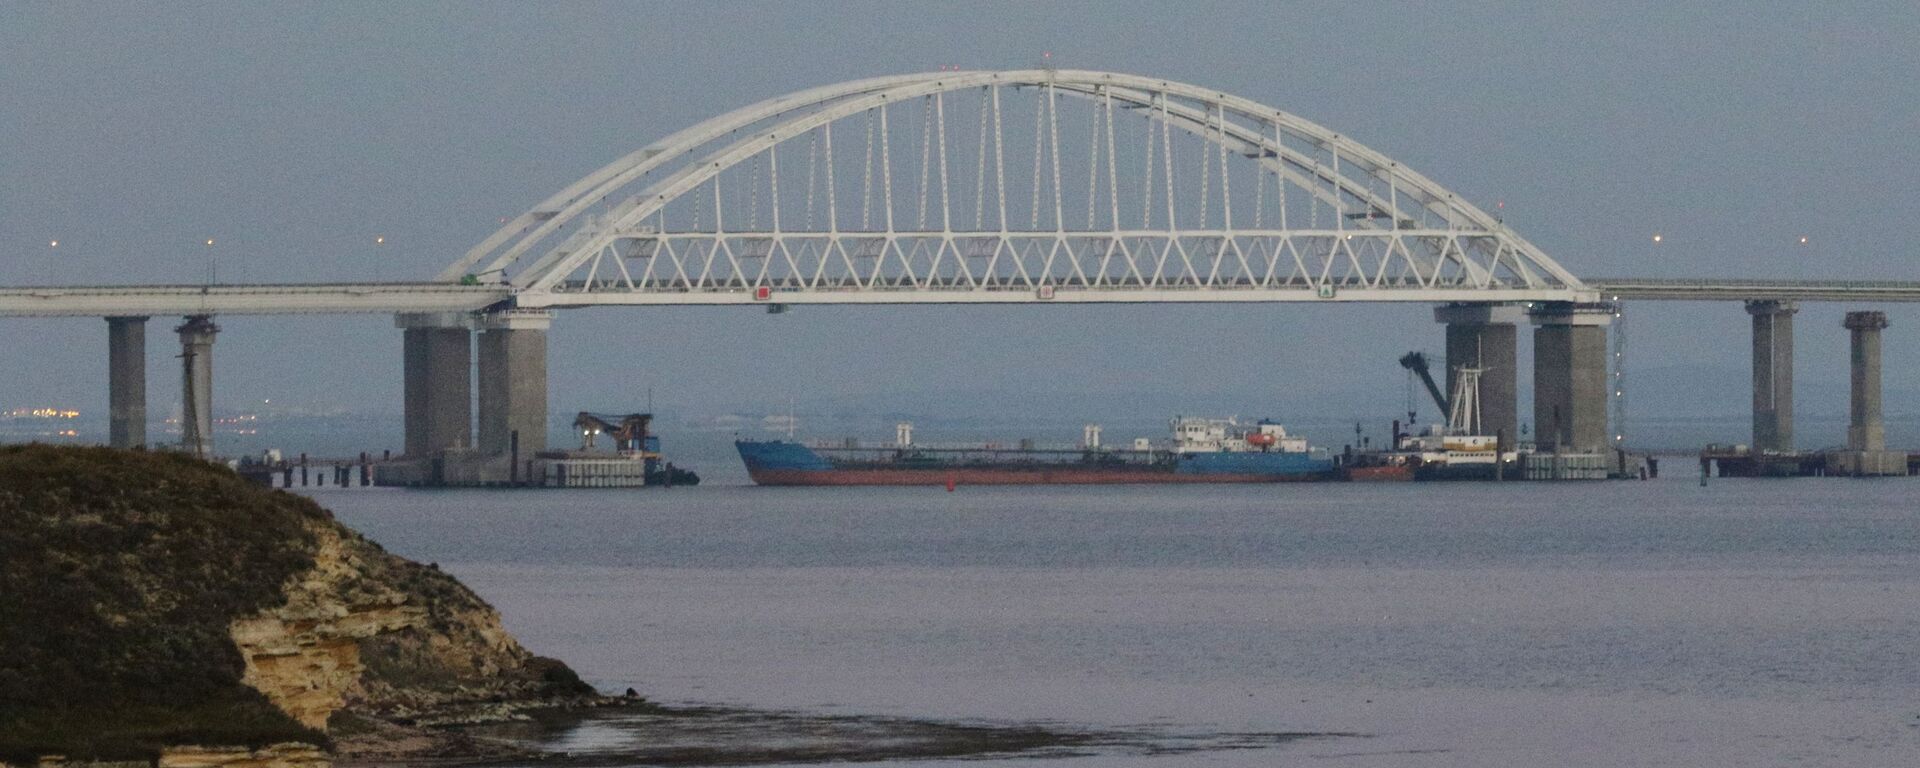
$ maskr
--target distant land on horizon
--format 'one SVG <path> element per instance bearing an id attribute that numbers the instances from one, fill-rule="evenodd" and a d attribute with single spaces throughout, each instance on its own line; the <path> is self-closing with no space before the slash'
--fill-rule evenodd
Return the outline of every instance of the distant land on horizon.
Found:
<path id="1" fill-rule="evenodd" d="M 1165 436 L 1167 420 L 1175 415 L 1274 418 L 1320 445 L 1336 448 L 1353 441 L 1356 423 L 1375 444 L 1385 440 L 1391 420 L 1404 417 L 1409 393 L 1405 373 L 1394 366 L 1377 379 L 1352 388 L 1297 392 L 1245 382 L 1148 390 L 1030 391 L 922 388 L 850 393 L 795 393 L 792 407 L 800 439 L 891 440 L 895 422 L 912 421 L 927 442 L 1035 439 L 1049 444 L 1077 442 L 1084 424 L 1102 424 L 1109 443 Z M 1704 366 L 1664 366 L 1626 372 L 1629 444 L 1643 450 L 1692 451 L 1709 442 L 1738 443 L 1749 440 L 1750 373 L 1744 369 Z M 362 411 L 335 405 L 275 402 L 270 411 L 223 407 L 215 400 L 221 418 L 255 417 L 217 435 L 222 454 L 254 453 L 269 448 L 331 456 L 399 449 L 402 443 L 400 404 L 373 404 Z M 658 429 L 672 450 L 711 442 L 710 451 L 720 453 L 732 436 L 775 437 L 784 434 L 788 402 L 661 397 L 654 402 Z M 1808 449 L 1844 443 L 1849 391 L 1847 380 L 1803 374 L 1796 383 L 1797 444 Z M 101 442 L 105 440 L 105 411 L 88 403 L 7 403 L 0 403 L 0 415 L 16 409 L 78 410 L 76 418 L 0 418 L 0 441 Z M 1920 387 L 1887 384 L 1885 394 L 1890 441 L 1920 448 Z M 621 412 L 646 408 L 644 392 L 631 403 L 552 403 L 548 443 L 559 448 L 578 441 L 570 424 L 576 411 Z M 1441 420 L 1423 387 L 1410 390 L 1421 424 Z M 173 437 L 164 420 L 169 409 L 156 401 L 149 436 L 161 443 Z M 1531 423 L 1528 372 L 1522 372 L 1521 421 Z"/>

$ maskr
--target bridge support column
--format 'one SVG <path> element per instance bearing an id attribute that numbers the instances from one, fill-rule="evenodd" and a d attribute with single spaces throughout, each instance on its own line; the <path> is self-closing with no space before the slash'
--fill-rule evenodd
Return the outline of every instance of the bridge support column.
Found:
<path id="1" fill-rule="evenodd" d="M 125 449 L 143 447 L 146 442 L 146 323 L 148 316 L 116 316 L 106 318 L 108 325 L 109 443 L 111 447 Z"/>
<path id="2" fill-rule="evenodd" d="M 1534 357 L 1535 441 L 1538 451 L 1555 453 L 1596 453 L 1608 448 L 1607 327 L 1613 316 L 1612 306 L 1551 302 L 1535 304 L 1530 312 L 1534 325 Z"/>
<path id="3" fill-rule="evenodd" d="M 1753 300 L 1746 302 L 1746 310 L 1752 317 L 1752 443 L 1754 453 L 1791 451 L 1793 446 L 1793 319 L 1798 304 L 1790 300 Z"/>
<path id="4" fill-rule="evenodd" d="M 212 420 L 212 348 L 219 327 L 213 323 L 211 315 L 193 315 L 185 318 L 185 323 L 175 328 L 182 344 L 182 447 L 186 452 L 204 458 L 211 458 L 213 449 Z"/>
<path id="5" fill-rule="evenodd" d="M 1828 473 L 1838 475 L 1862 476 L 1903 475 L 1908 473 L 1909 457 L 1905 451 L 1886 451 L 1881 396 L 1881 330 L 1888 326 L 1886 315 L 1878 311 L 1848 312 L 1842 325 L 1851 331 L 1851 402 L 1847 451 L 1829 452 L 1826 456 Z"/>
<path id="6" fill-rule="evenodd" d="M 1449 398 L 1453 397 L 1458 379 L 1457 370 L 1464 367 L 1482 369 L 1478 397 L 1482 434 L 1502 435 L 1510 442 L 1518 439 L 1517 395 L 1517 325 L 1525 316 L 1520 307 L 1512 305 L 1475 303 L 1443 305 L 1435 309 L 1435 320 L 1446 325 L 1446 392 Z"/>
<path id="7" fill-rule="evenodd" d="M 483 320 L 479 343 L 479 420 L 478 449 L 488 455 L 504 455 L 517 451 L 521 461 L 546 448 L 548 406 L 547 397 L 547 332 L 552 322 L 552 312 L 542 310 L 510 310 L 489 314 Z"/>
<path id="8" fill-rule="evenodd" d="M 395 321 L 404 331 L 403 349 L 405 454 L 414 458 L 428 458 L 440 450 L 471 447 L 472 443 L 472 343 L 471 318 L 463 313 L 399 315 Z"/>
<path id="9" fill-rule="evenodd" d="M 1851 401 L 1848 447 L 1856 451 L 1885 451 L 1885 444 L 1881 392 L 1881 330 L 1888 326 L 1886 315 L 1879 311 L 1848 312 L 1842 325 L 1851 331 Z"/>

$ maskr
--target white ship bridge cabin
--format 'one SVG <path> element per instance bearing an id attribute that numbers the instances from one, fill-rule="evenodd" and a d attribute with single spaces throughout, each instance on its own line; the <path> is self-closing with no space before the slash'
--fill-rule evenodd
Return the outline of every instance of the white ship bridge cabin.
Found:
<path id="1" fill-rule="evenodd" d="M 1235 418 L 1216 419 L 1199 417 L 1177 417 L 1172 421 L 1175 453 L 1256 452 L 1304 453 L 1309 451 L 1307 440 L 1302 437 L 1290 436 L 1281 424 L 1263 419 L 1252 425 L 1241 426 Z"/>

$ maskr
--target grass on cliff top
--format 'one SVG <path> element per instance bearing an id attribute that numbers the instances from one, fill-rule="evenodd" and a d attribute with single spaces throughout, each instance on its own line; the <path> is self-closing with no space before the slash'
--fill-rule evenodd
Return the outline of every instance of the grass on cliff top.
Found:
<path id="1" fill-rule="evenodd" d="M 154 757 L 162 746 L 191 743 L 256 746 L 288 740 L 323 743 L 323 735 L 301 726 L 240 680 L 245 666 L 227 631 L 232 620 L 282 603 L 281 584 L 311 566 L 315 542 L 302 520 L 327 518 L 326 512 L 305 498 L 252 486 L 225 468 L 177 454 L 31 445 L 0 447 L 0 760 L 21 761 L 52 752 L 78 758 Z"/>

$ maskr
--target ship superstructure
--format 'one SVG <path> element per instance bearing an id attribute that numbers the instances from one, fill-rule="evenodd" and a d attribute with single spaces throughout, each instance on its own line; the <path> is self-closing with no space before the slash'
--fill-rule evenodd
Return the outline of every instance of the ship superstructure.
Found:
<path id="1" fill-rule="evenodd" d="M 1478 404 L 1479 382 L 1483 369 L 1461 367 L 1455 370 L 1455 386 L 1449 401 L 1448 422 L 1444 425 L 1434 425 L 1421 433 L 1398 436 L 1396 448 L 1417 479 L 1495 479 L 1505 465 L 1517 461 L 1517 455 L 1501 444 L 1500 436 L 1482 434 Z"/>

